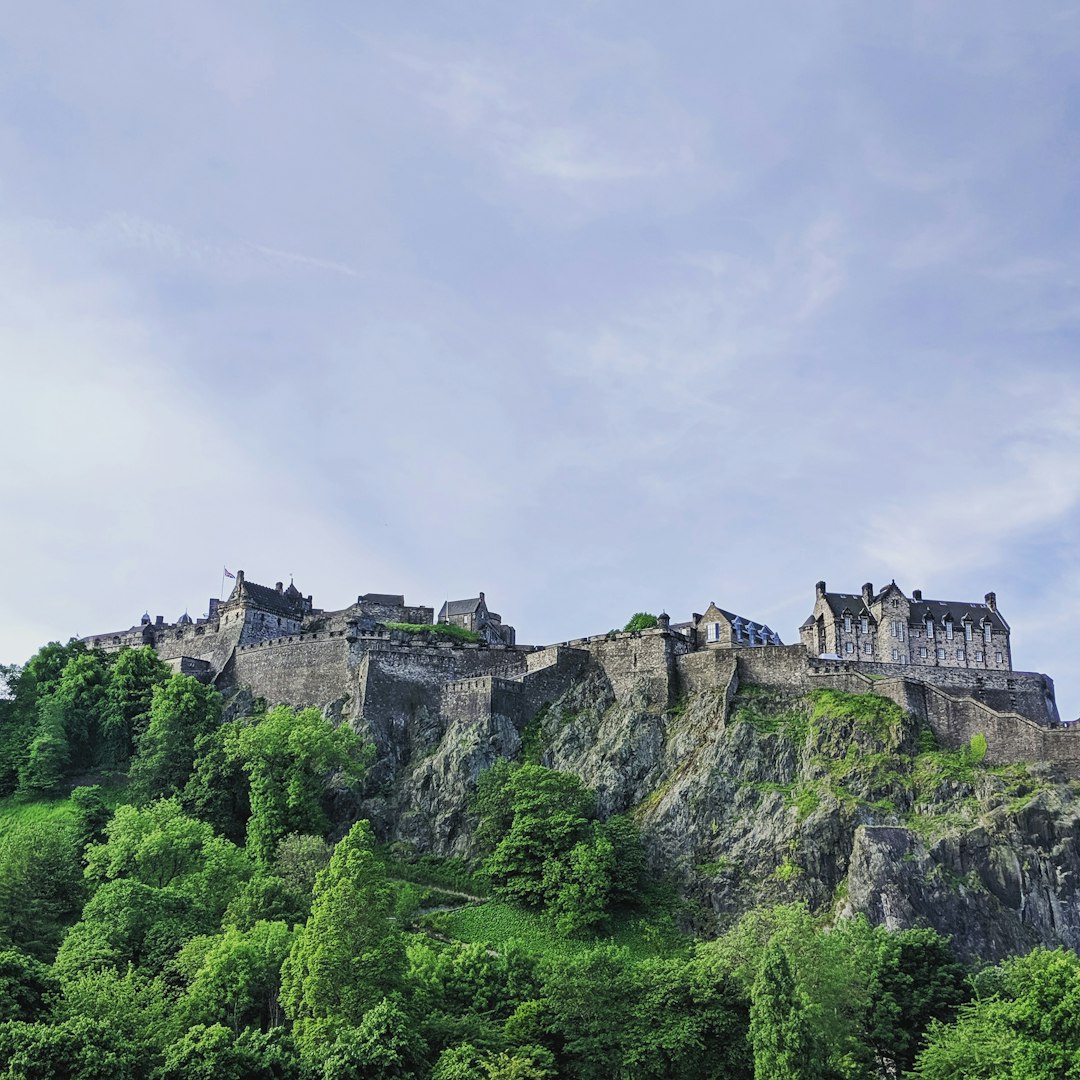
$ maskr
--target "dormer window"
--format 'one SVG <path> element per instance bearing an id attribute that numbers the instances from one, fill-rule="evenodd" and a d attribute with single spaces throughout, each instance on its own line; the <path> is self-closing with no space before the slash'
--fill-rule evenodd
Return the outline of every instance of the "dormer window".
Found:
<path id="1" fill-rule="evenodd" d="M 844 615 L 843 620 L 843 627 L 845 632 L 852 632 L 852 617 L 849 615 Z"/>
<path id="2" fill-rule="evenodd" d="M 926 635 L 927 639 L 932 640 L 934 636 L 934 625 L 932 617 L 926 617 Z"/>
<path id="3" fill-rule="evenodd" d="M 860 629 L 863 634 L 869 634 L 869 620 L 867 616 L 863 616 L 860 620 Z"/>
<path id="4" fill-rule="evenodd" d="M 947 640 L 952 640 L 954 636 L 954 627 L 952 619 L 947 619 L 945 623 L 946 635 Z"/>
<path id="5" fill-rule="evenodd" d="M 966 641 L 973 641 L 973 629 L 971 623 L 965 620 L 964 625 L 964 633 Z"/>
<path id="6" fill-rule="evenodd" d="M 983 625 L 983 636 L 984 642 L 989 643 L 991 642 L 992 628 L 990 622 L 985 622 Z"/>

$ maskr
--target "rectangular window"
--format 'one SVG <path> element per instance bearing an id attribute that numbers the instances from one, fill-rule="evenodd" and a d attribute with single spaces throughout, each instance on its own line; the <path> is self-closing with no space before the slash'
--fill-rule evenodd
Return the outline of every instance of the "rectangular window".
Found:
<path id="1" fill-rule="evenodd" d="M 919 654 L 920 658 L 927 658 L 928 654 L 928 651 L 926 647 L 920 647 Z"/>
<path id="2" fill-rule="evenodd" d="M 995 652 L 995 660 L 998 664 L 1003 663 L 1003 654 L 1000 652 Z"/>
<path id="3" fill-rule="evenodd" d="M 895 663 L 899 658 L 898 650 L 894 648 L 892 651 L 892 659 Z"/>
<path id="4" fill-rule="evenodd" d="M 860 629 L 863 634 L 869 634 L 869 618 L 865 616 L 860 619 Z"/>
<path id="5" fill-rule="evenodd" d="M 965 653 L 963 649 L 956 649 L 956 659 L 959 661 L 963 661 L 965 658 Z"/>
<path id="6" fill-rule="evenodd" d="M 936 655 L 938 659 L 945 659 L 945 648 L 938 648 L 936 651 Z"/>
<path id="7" fill-rule="evenodd" d="M 954 630 L 952 621 L 948 620 L 945 625 L 946 627 L 946 636 L 947 640 L 952 640 L 954 635 Z"/>
<path id="8" fill-rule="evenodd" d="M 854 652 L 854 644 L 850 641 L 846 641 L 844 647 L 844 651 L 846 654 L 850 654 Z"/>
<path id="9" fill-rule="evenodd" d="M 976 651 L 974 655 L 975 662 L 982 662 L 984 659 L 984 655 L 982 651 Z"/>
<path id="10" fill-rule="evenodd" d="M 844 615 L 844 632 L 851 632 L 852 628 L 852 619 L 850 615 Z"/>
<path id="11" fill-rule="evenodd" d="M 865 642 L 863 646 L 863 650 L 864 654 L 869 655 L 872 653 L 872 646 L 870 642 Z"/>
<path id="12" fill-rule="evenodd" d="M 931 640 L 933 639 L 934 635 L 934 625 L 932 619 L 928 618 L 926 621 L 926 637 Z"/>
<path id="13" fill-rule="evenodd" d="M 983 638 L 986 643 L 990 643 L 992 630 L 990 623 L 986 622 L 983 627 Z"/>
<path id="14" fill-rule="evenodd" d="M 965 640 L 969 641 L 973 640 L 973 630 L 971 625 L 969 622 L 965 622 L 964 626 L 965 636 Z"/>

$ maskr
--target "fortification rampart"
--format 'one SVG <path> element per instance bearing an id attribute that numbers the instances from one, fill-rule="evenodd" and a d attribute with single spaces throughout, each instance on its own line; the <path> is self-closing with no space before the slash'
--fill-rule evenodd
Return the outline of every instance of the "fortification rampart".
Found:
<path id="1" fill-rule="evenodd" d="M 286 704 L 296 707 L 322 706 L 355 693 L 355 676 L 348 663 L 349 645 L 343 634 L 327 632 L 295 635 L 239 647 L 218 683 L 226 693 L 244 687 L 271 706 Z"/>

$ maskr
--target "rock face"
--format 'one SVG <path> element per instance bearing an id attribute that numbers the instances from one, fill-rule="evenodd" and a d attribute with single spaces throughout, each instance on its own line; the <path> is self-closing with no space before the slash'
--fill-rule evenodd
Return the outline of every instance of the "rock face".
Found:
<path id="1" fill-rule="evenodd" d="M 597 793 L 601 814 L 632 812 L 642 828 L 652 868 L 672 875 L 697 909 L 702 930 L 716 930 L 754 906 L 800 900 L 839 917 L 861 914 L 895 928 L 928 925 L 952 936 L 960 953 L 990 960 L 1043 943 L 1080 948 L 1080 833 L 1080 788 L 1049 765 L 988 765 L 980 760 L 986 744 L 941 751 L 927 722 L 883 697 L 782 685 L 766 688 L 739 681 L 737 665 L 729 659 L 648 655 L 646 641 L 639 655 L 613 665 L 598 651 L 523 723 L 519 709 L 457 707 L 446 715 L 421 704 L 373 727 L 358 707 L 350 719 L 378 748 L 379 760 L 362 803 L 345 810 L 370 816 L 382 838 L 443 855 L 475 856 L 468 801 L 480 773 L 500 758 L 531 760 L 576 774 Z"/>

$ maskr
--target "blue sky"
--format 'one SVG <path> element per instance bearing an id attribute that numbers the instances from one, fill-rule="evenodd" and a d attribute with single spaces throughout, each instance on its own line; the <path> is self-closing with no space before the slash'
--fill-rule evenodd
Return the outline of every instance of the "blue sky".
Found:
<path id="1" fill-rule="evenodd" d="M 605 630 L 642 608 L 684 617 L 712 601 L 768 622 L 792 642 L 821 577 L 840 590 L 891 580 L 943 599 L 978 599 L 993 588 L 1013 629 L 1016 666 L 1053 674 L 1064 715 L 1080 712 L 1080 214 L 1080 11 L 1068 4 L 929 4 L 521 4 L 65 3 L 45 0 L 11 11 L 0 25 L 0 347 L 5 422 L 0 427 L 0 556 L 6 570 L 0 660 L 21 661 L 45 640 L 129 626 L 142 612 L 201 615 L 225 564 L 269 583 L 290 575 L 324 607 L 341 607 L 363 591 L 398 591 L 429 605 L 481 590 L 528 643 Z"/>

